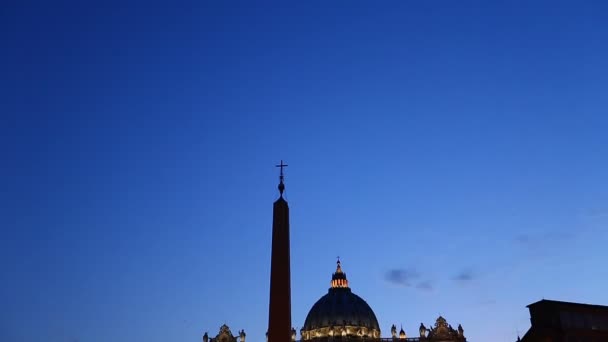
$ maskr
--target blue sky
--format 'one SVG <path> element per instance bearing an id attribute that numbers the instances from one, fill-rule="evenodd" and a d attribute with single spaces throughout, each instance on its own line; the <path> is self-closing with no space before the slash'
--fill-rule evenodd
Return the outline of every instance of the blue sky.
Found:
<path id="1" fill-rule="evenodd" d="M 470 341 L 512 341 L 530 326 L 525 305 L 544 298 L 608 305 L 605 247 L 608 236 L 608 133 L 608 6 L 602 1 L 565 2 L 559 1 L 384 1 L 201 2 L 157 4 L 124 2 L 8 4 L 0 12 L 2 48 L 1 107 L 2 209 L 0 340 L 9 341 L 95 342 L 100 341 L 198 341 L 205 330 L 214 336 L 223 323 L 248 333 L 248 341 L 263 342 L 267 322 L 272 202 L 277 198 L 278 160 L 287 160 L 286 195 L 291 207 L 292 322 L 299 330 L 311 305 L 326 292 L 339 254 L 353 290 L 371 304 L 386 336 L 392 324 L 401 325 L 413 337 L 420 322 L 431 324 L 440 313 L 454 326 L 461 322 Z"/>

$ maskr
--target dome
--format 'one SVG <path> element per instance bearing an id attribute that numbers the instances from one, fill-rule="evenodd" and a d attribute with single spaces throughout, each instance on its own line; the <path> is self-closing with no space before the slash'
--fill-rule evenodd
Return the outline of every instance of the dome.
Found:
<path id="1" fill-rule="evenodd" d="M 324 327 L 348 325 L 363 327 L 379 330 L 379 325 L 376 317 L 373 311 L 370 307 L 362 298 L 355 294 L 348 288 L 331 288 L 327 294 L 322 297 L 313 305 L 306 318 L 304 326 L 304 330 L 311 330 Z"/>
<path id="2" fill-rule="evenodd" d="M 338 261 L 337 269 L 332 278 L 331 287 L 328 292 L 323 296 L 313 305 L 308 314 L 301 332 L 304 340 L 320 337 L 347 335 L 354 336 L 377 338 L 380 336 L 380 328 L 376 317 L 373 311 L 367 303 L 360 297 L 352 292 L 348 285 L 345 273 L 341 269 L 340 261 Z"/>

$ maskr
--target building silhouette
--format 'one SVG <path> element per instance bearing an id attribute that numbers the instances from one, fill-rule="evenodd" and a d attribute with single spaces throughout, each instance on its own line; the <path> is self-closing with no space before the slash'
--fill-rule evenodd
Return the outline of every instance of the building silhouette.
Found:
<path id="1" fill-rule="evenodd" d="M 338 259 L 336 270 L 333 274 L 328 292 L 319 299 L 312 307 L 306 317 L 303 328 L 300 330 L 301 342 L 307 342 L 402 342 L 425 341 L 433 342 L 446 341 L 465 342 L 464 330 L 460 324 L 455 330 L 443 317 L 439 316 L 433 325 L 426 326 L 421 323 L 417 334 L 413 337 L 408 337 L 402 326 L 398 333 L 395 324 L 390 328 L 391 337 L 381 337 L 381 330 L 374 312 L 364 299 L 352 292 L 346 274 L 342 269 L 341 261 Z M 296 339 L 295 330 L 292 330 L 292 340 Z"/>
<path id="2" fill-rule="evenodd" d="M 374 312 L 364 299 L 353 293 L 339 259 L 336 269 L 332 276 L 329 290 L 311 308 L 300 331 L 300 342 L 412 342 L 416 341 L 429 342 L 467 342 L 461 324 L 455 329 L 440 315 L 434 323 L 428 327 L 421 323 L 416 336 L 408 337 L 402 326 L 398 334 L 395 324 L 390 329 L 391 337 L 382 337 L 381 330 Z M 289 205 L 282 195 L 285 189 L 283 169 L 287 165 L 282 162 L 276 167 L 280 167 L 279 198 L 274 202 L 273 211 L 271 268 L 268 330 L 266 334 L 267 342 L 295 342 L 298 338 L 296 330 L 291 325 L 290 253 L 289 226 Z M 238 342 L 245 342 L 246 333 L 242 329 L 237 336 L 233 335 L 228 326 L 222 325 L 216 337 L 209 337 L 207 332 L 203 337 L 203 342 Z"/>
<path id="3" fill-rule="evenodd" d="M 523 342 L 608 342 L 608 306 L 595 305 L 549 300 L 543 300 L 527 305 L 530 312 L 531 327 L 523 337 L 517 340 Z"/>

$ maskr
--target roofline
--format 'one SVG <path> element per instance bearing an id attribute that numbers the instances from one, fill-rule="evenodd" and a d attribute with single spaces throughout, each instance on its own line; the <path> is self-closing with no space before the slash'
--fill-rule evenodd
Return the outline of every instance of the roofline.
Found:
<path id="1" fill-rule="evenodd" d="M 542 300 L 532 303 L 526 306 L 528 308 L 539 305 L 544 303 L 562 305 L 578 306 L 583 307 L 588 307 L 606 310 L 608 310 L 608 306 L 593 304 L 579 303 L 562 301 L 552 300 L 542 299 Z"/>

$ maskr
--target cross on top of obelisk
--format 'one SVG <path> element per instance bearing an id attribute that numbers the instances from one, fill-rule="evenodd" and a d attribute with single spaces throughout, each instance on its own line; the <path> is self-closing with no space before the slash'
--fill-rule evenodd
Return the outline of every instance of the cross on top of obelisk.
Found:
<path id="1" fill-rule="evenodd" d="M 285 188 L 284 183 L 284 177 L 283 168 L 288 166 L 288 165 L 283 163 L 283 160 L 281 160 L 279 165 L 277 165 L 275 166 L 280 168 L 280 183 L 278 186 L 278 188 L 280 192 L 280 196 L 282 197 L 283 192 Z"/>

